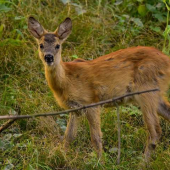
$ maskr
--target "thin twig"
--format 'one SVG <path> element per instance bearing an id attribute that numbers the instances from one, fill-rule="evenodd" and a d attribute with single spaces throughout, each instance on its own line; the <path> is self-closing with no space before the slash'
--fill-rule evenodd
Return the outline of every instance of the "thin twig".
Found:
<path id="1" fill-rule="evenodd" d="M 121 148 L 121 135 L 120 137 L 121 129 L 120 120 L 119 109 L 119 105 L 115 102 L 117 109 L 117 121 L 118 135 L 118 153 L 117 160 L 117 164 L 120 164 Z"/>
<path id="2" fill-rule="evenodd" d="M 27 115 L 11 116 L 7 115 L 3 116 L 0 116 L 0 120 L 9 119 L 19 119 L 32 118 L 44 116 L 51 116 L 63 114 L 67 114 L 71 112 L 76 112 L 80 110 L 90 108 L 95 106 L 102 105 L 104 104 L 113 102 L 117 100 L 123 99 L 123 98 L 139 94 L 150 92 L 159 91 L 159 89 L 152 89 L 150 90 L 142 91 L 138 92 L 130 93 L 122 96 L 107 100 L 98 102 L 99 103 L 95 103 L 80 107 L 79 107 L 75 109 L 71 109 L 63 111 L 58 112 L 46 113 L 39 114 Z"/>

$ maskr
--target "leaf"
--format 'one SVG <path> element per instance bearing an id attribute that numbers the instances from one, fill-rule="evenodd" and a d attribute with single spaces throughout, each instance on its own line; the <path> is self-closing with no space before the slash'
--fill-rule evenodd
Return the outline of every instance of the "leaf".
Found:
<path id="1" fill-rule="evenodd" d="M 118 148 L 115 147 L 110 149 L 109 150 L 110 153 L 114 153 L 118 151 Z"/>
<path id="2" fill-rule="evenodd" d="M 150 29 L 158 33 L 162 33 L 162 31 L 160 27 L 158 27 L 150 26 Z"/>
<path id="3" fill-rule="evenodd" d="M 65 119 L 57 119 L 56 122 L 60 127 L 63 132 L 66 130 L 66 123 Z"/>
<path id="4" fill-rule="evenodd" d="M 21 134 L 14 134 L 13 137 L 15 138 L 17 138 L 23 135 Z"/>
<path id="5" fill-rule="evenodd" d="M 127 123 L 124 125 L 128 128 L 130 128 L 131 127 L 129 123 Z"/>
<path id="6" fill-rule="evenodd" d="M 0 4 L 0 13 L 4 12 L 8 12 L 12 10 L 12 9 L 8 7 L 3 4 Z"/>
<path id="7" fill-rule="evenodd" d="M 142 27 L 144 26 L 142 22 L 139 18 L 131 18 L 131 21 L 135 23 L 137 26 Z"/>
<path id="8" fill-rule="evenodd" d="M 163 36 L 166 37 L 167 37 L 167 36 L 170 32 L 170 25 L 168 25 L 163 33 Z"/>
<path id="9" fill-rule="evenodd" d="M 71 57 L 75 59 L 79 58 L 78 57 L 77 55 L 72 55 Z"/>
<path id="10" fill-rule="evenodd" d="M 20 35 L 24 40 L 24 35 L 23 34 L 19 29 L 15 29 L 19 36 Z M 17 38 L 19 38 L 18 36 Z"/>
<path id="11" fill-rule="evenodd" d="M 4 24 L 1 24 L 0 29 L 0 39 L 2 37 L 2 33 L 5 26 Z"/>
<path id="12" fill-rule="evenodd" d="M 123 3 L 123 0 L 118 0 L 113 4 L 115 5 L 119 5 Z"/>
<path id="13" fill-rule="evenodd" d="M 158 3 L 156 6 L 156 8 L 163 8 L 164 6 L 164 4 L 162 3 Z"/>
<path id="14" fill-rule="evenodd" d="M 166 7 L 168 10 L 169 12 L 170 10 L 170 8 L 167 3 L 166 0 L 163 0 L 164 4 L 165 2 Z"/>
<path id="15" fill-rule="evenodd" d="M 22 20 L 26 18 L 22 16 L 15 16 L 15 18 L 13 19 L 18 20 Z"/>
<path id="16" fill-rule="evenodd" d="M 36 170 L 31 166 L 33 165 L 29 164 L 26 170 Z"/>
<path id="17" fill-rule="evenodd" d="M 87 11 L 83 9 L 82 5 L 80 5 L 76 3 L 69 3 L 74 6 L 76 11 L 78 15 L 80 15 L 86 12 Z"/>
<path id="18" fill-rule="evenodd" d="M 28 29 L 28 27 L 29 26 L 25 25 L 24 24 L 23 29 Z"/>
<path id="19" fill-rule="evenodd" d="M 17 113 L 14 109 L 10 109 L 9 112 L 9 114 L 13 115 L 17 115 Z M 11 96 L 11 99 L 14 99 L 14 96 Z"/>
<path id="20" fill-rule="evenodd" d="M 143 16 L 146 16 L 147 12 L 146 6 L 144 5 L 139 5 L 138 8 L 138 12 L 141 16 L 145 17 Z"/>
<path id="21" fill-rule="evenodd" d="M 6 165 L 3 170 L 10 170 L 14 168 L 14 165 L 10 163 L 11 164 Z"/>
<path id="22" fill-rule="evenodd" d="M 121 16 L 126 17 L 124 18 L 128 19 L 131 17 L 129 15 L 125 14 Z"/>
<path id="23" fill-rule="evenodd" d="M 4 139 L 8 141 L 12 138 L 12 134 L 8 133 L 10 134 L 6 134 L 4 137 Z"/>
<path id="24" fill-rule="evenodd" d="M 160 14 L 153 14 L 153 17 L 157 19 L 159 19 L 157 20 L 161 22 L 166 21 L 166 19 L 163 15 L 159 13 Z"/>
<path id="25" fill-rule="evenodd" d="M 96 153 L 94 152 L 92 152 L 88 155 L 90 155 L 90 157 L 96 157 Z"/>
<path id="26" fill-rule="evenodd" d="M 5 145 L 4 140 L 3 142 L 0 138 L 0 149 L 3 149 Z"/>
<path id="27" fill-rule="evenodd" d="M 154 5 L 146 4 L 147 9 L 151 12 L 156 12 L 156 7 L 152 6 Z"/>
<path id="28" fill-rule="evenodd" d="M 26 148 L 28 146 L 25 144 L 21 143 L 17 143 L 16 146 L 22 148 Z"/>
<path id="29" fill-rule="evenodd" d="M 75 9 L 78 15 L 80 15 L 86 13 L 86 10 L 83 9 L 79 7 L 76 7 Z"/>

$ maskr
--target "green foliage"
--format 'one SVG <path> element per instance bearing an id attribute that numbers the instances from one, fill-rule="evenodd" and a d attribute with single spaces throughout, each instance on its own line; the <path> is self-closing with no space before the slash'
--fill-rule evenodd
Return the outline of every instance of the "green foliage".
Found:
<path id="1" fill-rule="evenodd" d="M 40 21 L 46 29 L 54 31 L 62 20 L 68 16 L 72 18 L 73 22 L 73 31 L 63 48 L 62 56 L 64 61 L 70 61 L 77 58 L 92 59 L 119 49 L 137 45 L 154 46 L 168 54 L 170 53 L 169 22 L 169 1 L 155 0 L 98 0 L 91 1 L 83 0 L 37 0 L 33 1 L 21 0 L 0 0 L 0 112 L 2 115 L 9 114 L 29 114 L 56 111 L 60 109 L 57 106 L 52 93 L 49 89 L 45 79 L 43 66 L 38 56 L 36 43 L 27 30 L 27 20 L 28 16 L 32 15 Z M 66 121 L 68 116 L 62 116 L 54 118 L 49 117 L 31 120 L 20 120 L 0 135 L 0 169 L 25 169 L 30 170 L 35 169 L 50 170 L 59 168 L 72 169 L 138 169 L 139 163 L 142 159 L 142 152 L 144 148 L 146 137 L 146 132 L 143 126 L 142 116 L 137 107 L 132 105 L 121 108 L 121 164 L 116 166 L 117 150 L 117 125 L 116 110 L 110 109 L 104 109 L 102 113 L 102 127 L 104 147 L 103 159 L 99 163 L 90 143 L 90 135 L 88 123 L 85 118 L 82 119 L 78 133 L 78 137 L 66 155 L 62 147 L 62 142 L 64 131 L 66 127 Z M 156 158 L 151 161 L 151 169 L 166 169 L 170 167 L 169 150 L 169 138 L 170 128 L 167 123 L 162 122 L 163 129 L 163 133 L 161 141 L 156 152 Z"/>
<path id="2" fill-rule="evenodd" d="M 169 54 L 170 50 L 170 38 L 169 34 L 170 32 L 169 17 L 170 8 L 168 2 L 165 0 L 162 1 L 165 3 L 168 13 L 167 11 L 167 17 L 166 28 L 163 34 L 164 38 L 163 52 L 167 54 Z M 166 47 L 166 43 L 168 42 L 168 44 Z"/>

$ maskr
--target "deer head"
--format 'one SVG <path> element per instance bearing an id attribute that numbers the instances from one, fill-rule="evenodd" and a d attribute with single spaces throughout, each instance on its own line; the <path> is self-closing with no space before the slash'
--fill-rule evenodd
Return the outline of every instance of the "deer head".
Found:
<path id="1" fill-rule="evenodd" d="M 70 18 L 66 18 L 59 26 L 54 32 L 49 32 L 45 30 L 37 20 L 32 17 L 29 17 L 28 22 L 28 28 L 32 35 L 36 38 L 38 43 L 39 55 L 45 66 L 49 67 L 54 66 L 55 66 L 58 64 L 60 64 L 61 58 L 61 49 L 62 44 L 67 38 L 71 32 L 72 28 L 72 22 Z"/>

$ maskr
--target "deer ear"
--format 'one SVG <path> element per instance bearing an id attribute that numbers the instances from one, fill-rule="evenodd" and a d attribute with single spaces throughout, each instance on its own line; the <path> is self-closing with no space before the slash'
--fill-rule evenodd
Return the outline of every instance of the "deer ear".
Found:
<path id="1" fill-rule="evenodd" d="M 68 37 L 71 32 L 72 28 L 72 22 L 70 18 L 66 18 L 59 26 L 57 30 L 56 31 L 57 36 L 60 40 L 64 40 Z"/>
<path id="2" fill-rule="evenodd" d="M 40 39 L 41 37 L 44 33 L 45 32 L 43 28 L 39 22 L 35 19 L 33 17 L 29 17 L 28 22 L 28 28 L 29 30 L 35 38 Z"/>

